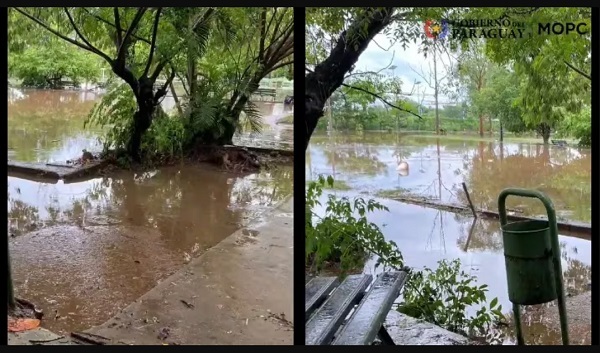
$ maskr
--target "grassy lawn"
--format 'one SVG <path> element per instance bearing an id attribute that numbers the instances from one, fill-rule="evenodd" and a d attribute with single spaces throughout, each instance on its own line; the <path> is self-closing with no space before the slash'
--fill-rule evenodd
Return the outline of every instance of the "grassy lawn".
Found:
<path id="1" fill-rule="evenodd" d="M 352 187 L 349 186 L 346 181 L 342 180 L 335 180 L 332 186 L 328 186 L 323 189 L 331 190 L 344 191 L 352 190 Z"/>
<path id="2" fill-rule="evenodd" d="M 293 124 L 294 122 L 294 118 L 293 114 L 286 116 L 281 119 L 276 123 L 278 124 Z"/>

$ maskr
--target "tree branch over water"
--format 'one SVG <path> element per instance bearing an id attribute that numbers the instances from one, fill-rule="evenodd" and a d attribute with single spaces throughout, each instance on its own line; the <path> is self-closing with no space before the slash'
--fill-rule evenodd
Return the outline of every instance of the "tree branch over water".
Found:
<path id="1" fill-rule="evenodd" d="M 420 119 L 422 119 L 423 118 L 419 115 L 413 112 L 395 105 L 391 103 L 379 95 L 359 87 L 352 86 L 344 83 L 342 83 L 342 86 L 352 89 L 360 91 L 370 95 L 378 99 L 385 104 L 395 109 L 406 112 Z"/>
<path id="2" fill-rule="evenodd" d="M 579 69 L 574 66 L 568 62 L 566 61 L 563 62 L 571 69 L 591 81 L 592 80 L 591 75 L 586 74 L 586 73 Z"/>
<path id="3" fill-rule="evenodd" d="M 378 99 L 385 104 L 395 109 L 406 112 L 420 119 L 423 119 L 420 115 L 391 103 L 381 96 L 380 95 L 362 88 L 354 86 L 344 83 L 340 84 L 342 86 L 362 92 L 370 95 Z M 305 70 L 311 73 L 313 73 L 312 69 L 306 68 L 305 69 Z"/>

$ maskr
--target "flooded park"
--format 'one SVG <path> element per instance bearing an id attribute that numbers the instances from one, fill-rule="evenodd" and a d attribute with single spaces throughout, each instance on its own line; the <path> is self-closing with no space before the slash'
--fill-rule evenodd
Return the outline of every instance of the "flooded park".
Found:
<path id="1" fill-rule="evenodd" d="M 502 237 L 498 220 L 480 218 L 475 221 L 471 213 L 455 213 L 445 209 L 404 202 L 403 199 L 422 200 L 465 206 L 469 205 L 461 183 L 466 184 L 475 209 L 497 211 L 497 200 L 501 190 L 508 187 L 530 188 L 542 191 L 550 197 L 554 203 L 559 220 L 589 223 L 591 218 L 591 150 L 582 148 L 551 146 L 515 140 L 502 143 L 458 136 L 437 137 L 381 132 L 352 133 L 332 131 L 313 135 L 306 154 L 306 179 L 313 180 L 319 175 L 332 175 L 336 181 L 334 188 L 326 191 L 341 196 L 373 198 L 389 208 L 389 212 L 376 210 L 368 219 L 378 225 L 387 239 L 397 243 L 406 265 L 417 269 L 425 267 L 435 268 L 438 261 L 444 259 L 460 259 L 465 272 L 477 277 L 478 284 L 488 284 L 488 298 L 498 298 L 506 317 L 510 317 L 512 305 L 508 299 L 508 295 Z M 565 294 L 568 298 L 590 291 L 591 279 L 591 244 L 590 233 L 576 234 L 564 234 L 558 236 L 562 253 Z M 556 307 L 545 304 L 525 308 L 523 322 L 527 344 L 560 344 L 561 338 Z M 584 303 L 568 313 L 575 320 L 570 329 L 573 344 L 590 344 L 589 303 Z M 540 201 L 509 196 L 506 209 L 511 213 L 526 216 L 545 216 L 545 210 Z M 364 273 L 374 273 L 375 259 L 366 263 Z M 513 332 L 505 342 L 512 343 Z M 402 163 L 408 167 L 399 168 Z"/>
<path id="2" fill-rule="evenodd" d="M 84 180 L 50 182 L 36 177 L 8 174 L 8 218 L 10 252 L 16 294 L 41 306 L 45 314 L 44 327 L 57 333 L 83 330 L 104 322 L 186 264 L 236 231 L 260 219 L 260 215 L 292 195 L 293 169 L 291 165 L 277 165 L 261 172 L 238 174 L 221 170 L 208 164 L 182 164 L 139 172 L 121 170 Z M 8 159 L 25 162 L 63 162 L 78 155 L 85 149 L 92 151 L 100 150 L 99 129 L 83 129 L 83 120 L 101 96 L 92 92 L 49 90 L 13 90 L 8 109 Z M 263 134 L 237 134 L 235 143 L 290 150 L 293 141 L 291 128 L 275 123 L 284 114 L 290 114 L 282 103 L 258 103 L 266 125 Z M 246 243 L 238 242 L 242 250 Z"/>

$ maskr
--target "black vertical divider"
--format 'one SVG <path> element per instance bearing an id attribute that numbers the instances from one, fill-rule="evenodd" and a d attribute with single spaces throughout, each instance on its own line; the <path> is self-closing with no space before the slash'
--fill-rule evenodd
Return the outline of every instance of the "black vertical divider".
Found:
<path id="1" fill-rule="evenodd" d="M 600 58 L 598 51 L 600 44 L 600 33 L 599 29 L 600 23 L 600 8 L 595 6 L 592 10 L 592 38 L 591 42 L 592 52 L 592 69 L 591 73 L 592 79 L 592 112 L 591 116 L 592 132 L 592 174 L 591 178 L 592 212 L 598 214 L 600 207 L 598 204 L 598 197 L 594 197 L 598 189 L 594 180 L 598 180 L 600 173 L 593 172 L 594 166 L 600 165 L 598 160 L 600 152 L 598 149 L 600 135 L 598 130 L 600 129 L 600 122 L 597 120 L 600 115 L 600 90 L 598 86 L 599 73 L 598 62 Z M 599 320 L 600 298 L 600 291 L 598 279 L 600 272 L 598 266 L 600 262 L 599 258 L 600 254 L 600 241 L 592 234 L 591 240 L 592 244 L 592 255 L 591 259 L 592 265 L 592 301 L 591 305 L 592 315 L 592 345 L 600 345 L 600 324 Z M 591 217 L 592 230 L 594 229 L 596 221 L 593 221 L 594 217 Z M 597 278 L 595 281 L 593 277 Z"/>
<path id="2" fill-rule="evenodd" d="M 2 93 L 0 96 L 6 98 L 0 98 L 1 103 L 0 107 L 0 111 L 2 111 L 2 124 L 4 124 L 4 131 L 1 138 L 5 147 L 0 150 L 4 151 L 7 155 L 7 125 L 8 121 L 7 116 L 8 76 L 8 68 L 7 64 L 8 54 L 7 38 L 8 26 L 8 10 L 5 6 L 0 9 L 0 20 L 2 29 L 0 31 L 0 42 L 5 45 L 0 56 L 0 64 L 2 75 L 0 79 L 2 83 Z M 3 324 L 0 330 L 5 333 L 1 335 L 0 345 L 7 345 L 7 341 L 8 337 L 7 332 L 7 321 L 0 320 Z M 7 242 L 2 241 L 2 252 L 7 259 L 2 261 L 11 261 L 8 257 L 8 234 L 4 233 L 7 238 Z M 1 218 L 7 218 L 7 209 L 3 213 L 4 217 Z M 7 296 L 7 290 L 3 290 L 4 296 Z M 2 283 L 7 283 L 8 277 L 7 280 L 2 279 Z M 8 267 L 5 271 L 6 276 L 8 273 Z M 4 179 L 6 184 L 8 179 Z M 7 203 L 3 205 L 7 208 Z M 5 307 L 5 311 L 9 308 Z"/>
<path id="3" fill-rule="evenodd" d="M 305 217 L 305 156 L 304 141 L 306 134 L 306 129 L 304 125 L 304 108 L 302 96 L 304 92 L 305 52 L 305 8 L 295 7 L 294 13 L 294 127 L 294 223 L 294 305 L 294 345 L 304 345 L 305 340 L 304 311 L 304 279 Z"/>

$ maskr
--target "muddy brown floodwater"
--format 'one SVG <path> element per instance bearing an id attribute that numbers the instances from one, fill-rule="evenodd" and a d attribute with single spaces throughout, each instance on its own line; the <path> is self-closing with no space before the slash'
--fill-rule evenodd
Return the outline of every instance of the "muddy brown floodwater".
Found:
<path id="1" fill-rule="evenodd" d="M 77 331 L 101 324 L 173 273 L 194 257 L 213 246 L 292 193 L 293 170 L 291 166 L 280 166 L 258 173 L 241 175 L 224 172 L 207 165 L 179 165 L 138 173 L 123 171 L 82 182 L 68 183 L 44 183 L 8 176 L 8 195 L 9 241 L 16 295 L 40 305 L 46 314 L 43 326 L 55 332 Z M 9 99 L 9 159 L 21 161 L 63 161 L 81 153 L 82 149 L 94 150 L 102 147 L 98 141 L 99 129 L 83 130 L 83 120 L 99 96 L 88 92 L 36 91 L 22 91 L 22 95 Z M 291 147 L 292 133 L 283 127 L 269 125 L 264 135 L 250 136 L 242 134 L 236 139 L 260 146 Z M 278 104 L 265 104 L 260 107 L 265 116 L 281 114 Z"/>
<path id="2" fill-rule="evenodd" d="M 534 188 L 543 191 L 552 198 L 560 217 L 589 223 L 591 216 L 591 151 L 572 147 L 563 148 L 525 143 L 512 143 L 480 142 L 375 133 L 356 135 L 337 133 L 337 136 L 313 136 L 306 157 L 306 173 L 309 180 L 320 174 L 334 175 L 336 180 L 341 180 L 340 188 L 328 191 L 343 196 L 373 197 L 388 207 L 390 212 L 375 212 L 369 219 L 379 225 L 387 238 L 396 242 L 402 251 L 406 264 L 414 268 L 435 267 L 440 259 L 460 259 L 466 272 L 476 276 L 479 282 L 489 285 L 488 298 L 498 297 L 508 318 L 512 307 L 508 297 L 501 234 L 498 221 L 479 220 L 474 224 L 472 217 L 394 201 L 386 197 L 398 195 L 416 195 L 451 203 L 467 204 L 461 184 L 466 183 L 476 208 L 497 210 L 497 196 L 502 189 L 508 187 Z M 588 291 L 591 280 L 591 243 L 589 237 L 571 237 L 560 235 L 563 263 L 563 276 L 568 297 Z M 549 311 L 531 307 L 524 322 L 528 344 L 560 344 L 560 333 L 555 322 L 549 322 L 544 317 Z M 538 215 L 546 213 L 540 203 L 514 197 L 507 200 L 507 207 L 520 210 L 524 215 Z M 572 338 L 574 342 L 589 344 L 590 334 L 581 339 L 581 335 Z M 401 162 L 409 163 L 408 173 L 396 170 Z M 365 272 L 374 272 L 374 263 L 372 259 L 365 268 Z"/>

